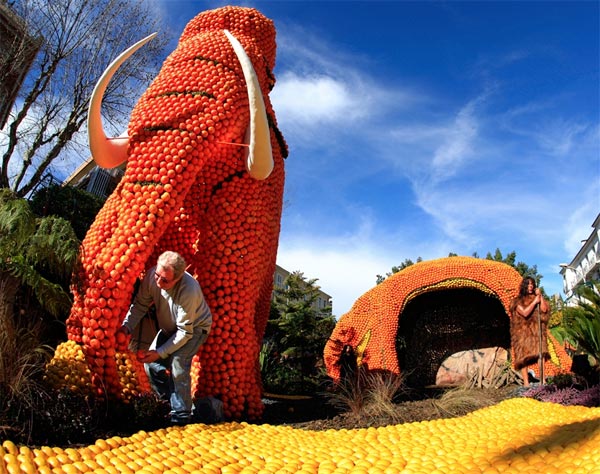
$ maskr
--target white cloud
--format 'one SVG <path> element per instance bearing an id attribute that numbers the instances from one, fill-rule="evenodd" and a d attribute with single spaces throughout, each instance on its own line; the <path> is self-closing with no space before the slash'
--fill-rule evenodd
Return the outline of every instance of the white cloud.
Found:
<path id="1" fill-rule="evenodd" d="M 301 29 L 294 25 L 285 25 L 278 36 L 278 66 L 276 70 L 277 82 L 270 96 L 280 125 L 289 140 L 303 142 L 309 137 L 314 138 L 314 131 L 318 132 L 323 143 L 335 136 L 352 135 L 358 140 L 364 140 L 380 120 L 388 126 L 387 113 L 396 113 L 413 108 L 417 104 L 427 100 L 426 96 L 415 88 L 394 80 L 393 87 L 381 83 L 381 78 L 372 75 L 373 65 L 370 58 L 362 56 L 355 51 L 345 52 L 327 43 L 313 32 Z"/>
<path id="2" fill-rule="evenodd" d="M 456 112 L 448 109 L 432 110 L 424 114 L 421 110 L 424 103 L 440 102 L 430 98 L 423 98 L 416 109 L 407 111 L 409 117 L 415 116 L 418 109 L 420 118 L 408 120 L 404 117 L 389 122 L 386 129 L 382 130 L 383 126 L 373 132 L 371 136 L 379 135 L 388 137 L 385 144 L 380 144 L 379 148 L 390 164 L 394 165 L 400 173 L 410 179 L 418 194 L 428 194 L 433 188 L 444 185 L 454 177 L 459 177 L 465 173 L 472 173 L 474 161 L 481 161 L 484 155 L 481 150 L 479 133 L 486 118 L 482 110 L 489 93 L 484 92 L 458 108 Z"/>
<path id="3" fill-rule="evenodd" d="M 477 119 L 475 115 L 475 102 L 470 102 L 460 110 L 455 119 L 453 124 L 446 131 L 443 142 L 435 151 L 431 165 L 432 167 L 432 179 L 434 183 L 447 180 L 451 176 L 458 172 L 460 167 L 465 163 L 471 154 L 472 150 L 472 143 L 477 135 L 478 126 Z"/>
<path id="4" fill-rule="evenodd" d="M 403 154 L 414 157 L 412 162 L 405 160 L 401 164 L 413 187 L 416 203 L 435 220 L 450 240 L 458 246 L 473 247 L 489 240 L 493 234 L 498 242 L 504 239 L 512 245 L 525 245 L 526 240 L 537 243 L 540 253 L 549 252 L 560 243 L 560 220 L 567 218 L 573 205 L 580 202 L 599 211 L 598 186 L 586 193 L 588 198 L 582 200 L 581 180 L 598 175 L 600 161 L 597 155 L 598 137 L 597 126 L 573 120 L 546 118 L 546 107 L 540 103 L 515 108 L 509 113 L 500 115 L 503 127 L 499 130 L 493 113 L 487 111 L 495 109 L 488 90 L 465 104 L 450 122 L 409 126 L 392 131 L 393 147 L 400 147 Z M 572 238 L 568 245 L 575 253 L 581 243 Z M 587 208 L 585 223 L 589 228 L 591 211 Z M 547 150 L 542 162 L 540 149 Z M 570 157 L 568 166 L 564 160 L 565 155 Z"/>
<path id="5" fill-rule="evenodd" d="M 519 106 L 515 106 L 498 116 L 500 127 L 511 136 L 525 138 L 532 149 L 536 145 L 542 153 L 559 157 L 566 157 L 575 149 L 595 141 L 597 147 L 598 133 L 598 124 L 593 124 L 565 115 L 563 111 L 556 110 L 559 99 L 553 97 L 540 101 L 527 103 Z"/>
<path id="6" fill-rule="evenodd" d="M 539 143 L 540 147 L 548 153 L 560 156 L 568 156 L 575 146 L 588 131 L 588 126 L 559 118 L 542 122 L 539 128 L 533 131 L 532 137 Z"/>
<path id="7" fill-rule="evenodd" d="M 304 222 L 297 226 L 284 224 L 279 244 L 277 263 L 288 271 L 301 271 L 307 279 L 318 278 L 317 284 L 333 298 L 333 314 L 338 317 L 348 312 L 357 299 L 376 285 L 377 275 L 385 276 L 394 265 L 398 265 L 408 258 L 414 261 L 421 256 L 424 260 L 445 256 L 454 249 L 448 242 L 431 235 L 426 241 L 416 229 L 418 222 L 400 222 L 392 230 L 384 231 L 369 211 L 357 207 L 355 214 L 348 218 L 346 225 L 337 232 L 322 232 L 320 228 L 309 222 Z"/>
<path id="8" fill-rule="evenodd" d="M 339 124 L 339 122 L 354 121 L 367 114 L 368 110 L 356 94 L 351 93 L 350 85 L 330 76 L 319 75 L 302 77 L 293 72 L 287 72 L 278 79 L 277 86 L 271 95 L 272 100 L 279 117 L 297 123 L 302 126 L 318 126 L 323 123 Z"/>
<path id="9" fill-rule="evenodd" d="M 373 255 L 373 249 L 369 245 L 361 246 L 349 245 L 326 247 L 323 242 L 313 241 L 309 247 L 304 243 L 282 243 L 278 255 L 278 264 L 289 271 L 302 271 L 306 278 L 318 278 L 317 284 L 325 292 L 332 296 L 333 302 L 333 314 L 338 317 L 346 313 L 357 299 L 376 284 L 376 275 L 382 272 L 382 268 L 391 267 L 382 256 Z"/>
<path id="10" fill-rule="evenodd" d="M 301 271 L 307 279 L 318 278 L 317 284 L 325 292 L 333 297 L 333 314 L 339 317 L 350 309 L 355 300 L 375 285 L 377 274 L 382 274 L 391 267 L 389 256 L 386 256 L 374 230 L 372 217 L 367 212 L 356 215 L 354 221 L 336 235 L 330 233 L 323 235 L 315 228 L 298 231 L 288 229 L 283 232 L 279 243 L 277 263 L 288 271 Z"/>

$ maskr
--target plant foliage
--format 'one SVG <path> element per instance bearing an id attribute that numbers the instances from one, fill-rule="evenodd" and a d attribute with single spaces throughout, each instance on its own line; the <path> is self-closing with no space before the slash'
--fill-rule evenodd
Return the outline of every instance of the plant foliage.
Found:
<path id="1" fill-rule="evenodd" d="M 600 385 L 594 385 L 588 388 L 583 389 L 573 386 L 562 387 L 554 384 L 549 384 L 530 388 L 522 396 L 536 399 L 540 401 L 560 404 L 566 406 L 576 405 L 590 407 L 596 407 L 600 406 Z"/>

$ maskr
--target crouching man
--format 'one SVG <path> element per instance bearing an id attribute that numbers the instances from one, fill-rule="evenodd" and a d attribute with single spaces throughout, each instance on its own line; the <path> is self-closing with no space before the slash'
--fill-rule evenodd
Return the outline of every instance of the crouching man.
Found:
<path id="1" fill-rule="evenodd" d="M 193 407 L 190 372 L 193 358 L 207 338 L 212 324 L 212 316 L 199 284 L 193 276 L 185 271 L 186 263 L 182 256 L 175 252 L 167 251 L 159 256 L 155 267 L 148 270 L 140 285 L 137 293 L 119 331 L 130 335 L 154 303 L 157 321 L 159 330 L 148 351 L 140 351 L 137 358 L 143 363 L 153 389 L 164 399 L 169 401 L 171 409 L 170 415 L 172 424 L 185 424 L 191 421 Z"/>

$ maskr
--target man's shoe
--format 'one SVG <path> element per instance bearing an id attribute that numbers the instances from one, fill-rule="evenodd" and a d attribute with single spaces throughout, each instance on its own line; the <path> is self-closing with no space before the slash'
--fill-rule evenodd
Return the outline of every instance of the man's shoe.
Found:
<path id="1" fill-rule="evenodd" d="M 192 421 L 190 417 L 182 417 L 172 416 L 170 419 L 170 424 L 176 426 L 184 426 L 191 423 Z"/>

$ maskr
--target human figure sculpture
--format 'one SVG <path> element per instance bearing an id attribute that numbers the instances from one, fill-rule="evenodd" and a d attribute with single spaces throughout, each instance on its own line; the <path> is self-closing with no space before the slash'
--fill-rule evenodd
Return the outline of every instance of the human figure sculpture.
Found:
<path id="1" fill-rule="evenodd" d="M 550 308 L 548 303 L 543 297 L 533 277 L 524 277 L 520 285 L 518 295 L 511 303 L 511 343 L 514 353 L 513 363 L 515 370 L 521 371 L 524 386 L 529 386 L 529 367 L 537 362 L 540 362 L 540 370 L 541 382 L 545 384 L 543 367 L 544 361 L 550 359 L 547 343 L 547 326 L 549 319 Z"/>

